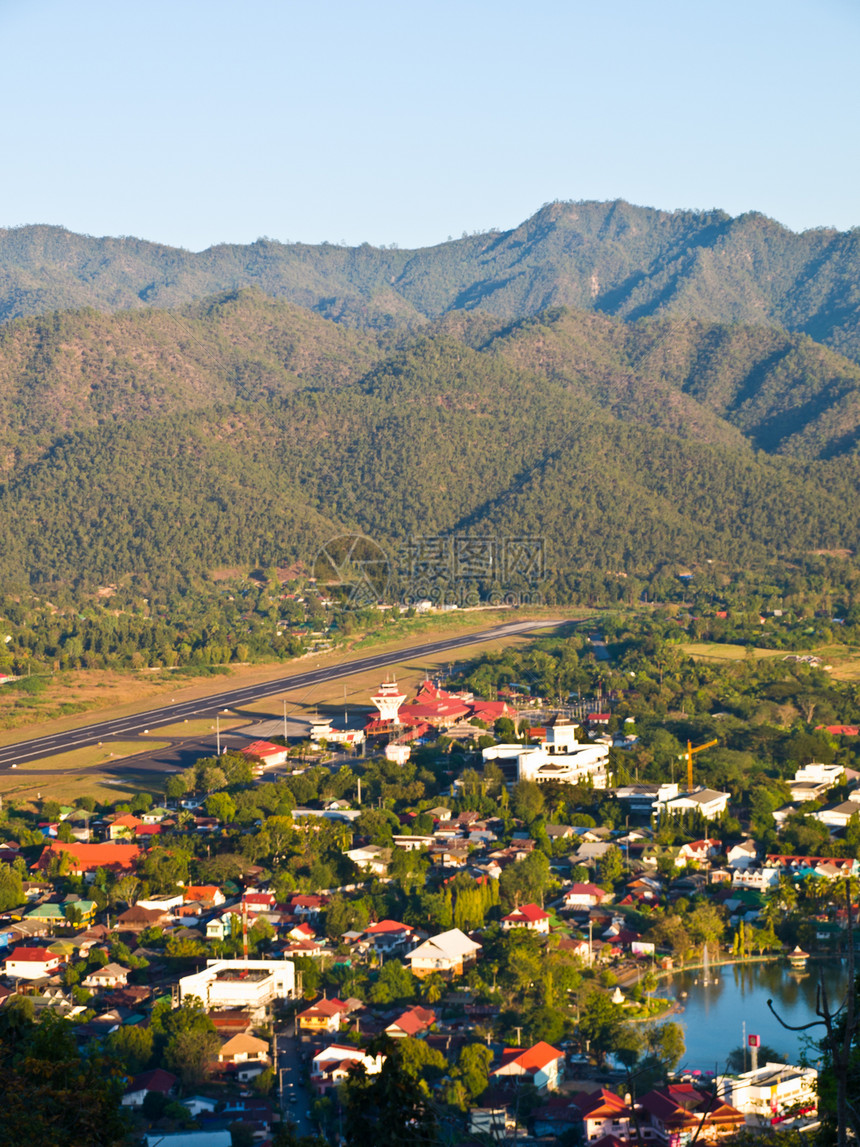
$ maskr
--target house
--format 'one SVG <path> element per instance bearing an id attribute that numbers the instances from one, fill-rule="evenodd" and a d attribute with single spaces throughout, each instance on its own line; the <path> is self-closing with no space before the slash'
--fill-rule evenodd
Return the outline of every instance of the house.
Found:
<path id="1" fill-rule="evenodd" d="M 550 918 L 548 913 L 534 903 L 530 903 L 514 910 L 502 918 L 501 922 L 503 930 L 509 930 L 516 927 L 522 927 L 538 933 L 548 934 L 550 929 Z"/>
<path id="2" fill-rule="evenodd" d="M 371 1056 L 363 1049 L 346 1045 L 332 1044 L 314 1056 L 311 1063 L 310 1078 L 311 1087 L 318 1093 L 323 1093 L 346 1079 L 352 1069 L 362 1066 L 367 1075 L 379 1074 L 386 1058 L 381 1055 Z"/>
<path id="3" fill-rule="evenodd" d="M 671 1084 L 663 1088 L 652 1091 L 642 1096 L 637 1105 L 647 1118 L 654 1134 L 664 1142 L 671 1142 L 675 1136 L 696 1135 L 700 1127 L 702 1136 L 707 1138 L 734 1132 L 745 1123 L 744 1115 L 722 1100 L 698 1090 L 689 1084 Z"/>
<path id="4" fill-rule="evenodd" d="M 142 1073 L 132 1079 L 121 1100 L 122 1106 L 141 1107 L 148 1092 L 155 1092 L 167 1098 L 173 1093 L 178 1083 L 178 1077 L 160 1068 Z"/>
<path id="5" fill-rule="evenodd" d="M 432 937 L 422 943 L 406 956 L 414 975 L 420 978 L 436 973 L 446 977 L 462 974 L 464 970 L 475 962 L 482 945 L 472 940 L 459 929 L 455 928 Z"/>
<path id="6" fill-rule="evenodd" d="M 336 998 L 329 999 L 323 998 L 303 1011 L 298 1013 L 296 1017 L 299 1027 L 304 1031 L 319 1032 L 323 1031 L 336 1032 L 342 1024 L 346 1022 L 351 1009 L 349 1002 L 340 1000 Z"/>
<path id="7" fill-rule="evenodd" d="M 389 920 L 383 920 L 367 926 L 363 934 L 377 952 L 386 955 L 399 951 L 405 951 L 415 940 L 415 930 L 410 926 L 397 921 Z"/>
<path id="8" fill-rule="evenodd" d="M 707 863 L 719 855 L 721 850 L 721 841 L 714 839 L 704 839 L 682 844 L 678 850 L 678 860 L 691 861 L 699 863 Z"/>
<path id="9" fill-rule="evenodd" d="M 394 1038 L 415 1037 L 422 1032 L 427 1031 L 436 1021 L 436 1014 L 433 1010 L 418 1006 L 414 1006 L 407 1009 L 384 1029 L 386 1034 Z"/>
<path id="10" fill-rule="evenodd" d="M 629 1138 L 631 1119 L 631 1112 L 624 1100 L 614 1093 L 602 1087 L 592 1092 L 581 1092 L 572 1097 L 584 1132 L 584 1143 L 590 1143 L 609 1135 L 621 1139 Z"/>
<path id="11" fill-rule="evenodd" d="M 669 815 L 692 810 L 701 812 L 705 819 L 713 819 L 726 811 L 730 797 L 729 793 L 719 791 L 700 786 L 689 792 L 681 792 L 675 797 L 664 802 L 664 807 Z"/>
<path id="12" fill-rule="evenodd" d="M 239 751 L 250 761 L 257 761 L 265 767 L 275 767 L 285 764 L 288 758 L 288 749 L 284 746 L 263 740 L 256 740 Z"/>
<path id="13" fill-rule="evenodd" d="M 125 814 L 115 818 L 108 827 L 108 836 L 111 841 L 124 840 L 133 840 L 140 828 L 144 826 L 144 821 L 131 814 Z"/>
<path id="14" fill-rule="evenodd" d="M 581 910 L 587 910 L 600 904 L 606 896 L 606 892 L 598 886 L 592 883 L 575 883 L 563 894 L 563 902 L 566 909 L 574 911 Z"/>
<path id="15" fill-rule="evenodd" d="M 292 961 L 286 960 L 211 960 L 205 970 L 179 978 L 180 1001 L 192 996 L 198 997 L 208 1008 L 247 1009 L 255 1020 L 267 1015 L 276 1000 L 293 998 L 295 994 L 295 969 Z"/>
<path id="16" fill-rule="evenodd" d="M 847 826 L 852 816 L 860 814 L 860 804 L 851 799 L 829 808 L 821 809 L 812 814 L 819 821 L 831 828 L 843 828 Z"/>
<path id="17" fill-rule="evenodd" d="M 232 1147 L 233 1139 L 232 1133 L 229 1129 L 217 1130 L 207 1128 L 202 1130 L 170 1132 L 157 1131 L 144 1134 L 143 1141 L 146 1147 Z"/>
<path id="18" fill-rule="evenodd" d="M 109 963 L 103 967 L 94 969 L 82 982 L 82 986 L 90 990 L 99 990 L 107 988 L 111 989 L 126 986 L 130 970 L 116 963 Z"/>
<path id="19" fill-rule="evenodd" d="M 7 976 L 17 979 L 35 980 L 55 974 L 65 962 L 62 956 L 44 947 L 26 947 L 20 946 L 15 948 L 4 961 L 4 971 Z"/>
<path id="20" fill-rule="evenodd" d="M 190 885 L 184 889 L 184 904 L 200 903 L 205 907 L 217 907 L 226 903 L 226 896 L 217 885 Z"/>
<path id="21" fill-rule="evenodd" d="M 246 1033 L 239 1033 L 226 1041 L 222 1046 L 218 1056 L 218 1063 L 233 1064 L 245 1063 L 251 1061 L 264 1064 L 268 1062 L 269 1054 L 269 1045 L 266 1041 Z"/>
<path id="22" fill-rule="evenodd" d="M 119 915 L 116 922 L 117 929 L 121 931 L 140 932 L 148 928 L 162 926 L 170 922 L 171 914 L 160 909 L 148 909 L 135 905 Z"/>
<path id="23" fill-rule="evenodd" d="M 752 866 L 744 868 L 735 868 L 732 878 L 732 889 L 744 888 L 756 891 L 763 892 L 778 885 L 780 873 L 778 868 Z"/>
<path id="24" fill-rule="evenodd" d="M 39 859 L 34 867 L 41 870 L 47 868 L 53 857 L 64 854 L 68 856 L 70 866 L 69 871 L 71 875 L 82 875 L 91 880 L 99 868 L 121 875 L 131 873 L 142 854 L 140 848 L 136 844 L 114 843 L 89 844 L 83 843 L 65 843 L 54 840 L 46 845 Z"/>
<path id="25" fill-rule="evenodd" d="M 649 814 L 657 809 L 656 807 L 676 797 L 679 792 L 679 786 L 675 782 L 656 784 L 632 784 L 614 788 L 614 794 L 616 798 L 627 806 L 631 814 Z"/>
<path id="26" fill-rule="evenodd" d="M 501 1064 L 490 1073 L 490 1078 L 497 1081 L 513 1077 L 525 1077 L 539 1091 L 556 1090 L 563 1076 L 565 1054 L 542 1041 L 528 1049 L 516 1048 L 503 1049 Z"/>
<path id="27" fill-rule="evenodd" d="M 388 868 L 391 858 L 391 849 L 373 844 L 345 851 L 345 855 L 363 871 L 383 876 L 387 874 Z"/>
<path id="28" fill-rule="evenodd" d="M 728 866 L 733 869 L 741 869 L 748 868 L 757 863 L 757 846 L 751 838 L 730 847 L 726 852 Z"/>

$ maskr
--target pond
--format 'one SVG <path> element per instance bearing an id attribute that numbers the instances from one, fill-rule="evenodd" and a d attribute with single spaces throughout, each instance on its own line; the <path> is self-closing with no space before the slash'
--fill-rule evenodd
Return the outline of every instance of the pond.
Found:
<path id="1" fill-rule="evenodd" d="M 670 1017 L 685 1028 L 686 1053 L 680 1068 L 724 1072 L 727 1055 L 751 1034 L 759 1035 L 762 1043 L 787 1056 L 793 1064 L 811 1036 L 817 1041 L 824 1031 L 820 1027 L 807 1034 L 786 1031 L 768 1009 L 767 1000 L 772 998 L 775 1009 L 786 1023 L 796 1026 L 815 1020 L 816 992 L 820 970 L 824 969 L 824 982 L 831 1001 L 841 1002 L 847 983 L 847 968 L 838 959 L 819 964 L 811 963 L 806 971 L 793 970 L 784 960 L 719 966 L 710 970 L 710 982 L 704 983 L 702 969 L 675 973 L 661 984 L 656 994 L 677 999 L 683 1011 Z M 817 1052 L 811 1049 L 807 1054 L 812 1063 L 817 1056 Z"/>

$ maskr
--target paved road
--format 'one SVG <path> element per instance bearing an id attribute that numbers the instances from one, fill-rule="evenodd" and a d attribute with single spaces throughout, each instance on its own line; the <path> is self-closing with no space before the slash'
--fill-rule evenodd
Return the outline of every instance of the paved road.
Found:
<path id="1" fill-rule="evenodd" d="M 0 748 L 0 771 L 6 772 L 11 766 L 119 737 L 135 736 L 148 730 L 187 719 L 213 716 L 222 710 L 248 704 L 291 690 L 308 688 L 328 681 L 375 669 L 382 669 L 405 659 L 418 658 L 486 641 L 510 637 L 536 629 L 562 625 L 564 620 L 513 622 L 484 631 L 373 655 L 364 658 L 289 676 L 256 685 L 230 690 L 204 698 L 164 706 L 142 713 L 114 719 L 72 730 L 23 741 Z"/>

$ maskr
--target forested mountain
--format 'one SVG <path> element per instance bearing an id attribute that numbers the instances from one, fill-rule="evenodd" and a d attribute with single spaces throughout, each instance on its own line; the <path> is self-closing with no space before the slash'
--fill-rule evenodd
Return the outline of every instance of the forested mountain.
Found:
<path id="1" fill-rule="evenodd" d="M 481 314 L 451 313 L 415 332 L 363 333 L 252 290 L 193 303 L 173 313 L 148 309 L 109 315 L 90 310 L 15 321 L 0 335 L 0 449 L 5 475 L 0 491 L 1 581 L 107 580 L 143 570 L 155 581 L 221 566 L 311 561 L 319 545 L 343 529 L 360 529 L 394 552 L 413 534 L 540 535 L 557 578 L 582 568 L 645 570 L 663 561 L 693 562 L 711 558 L 747 566 L 816 549 L 855 549 L 860 523 L 858 436 L 860 429 L 860 367 L 802 336 L 768 329 L 667 319 L 631 322 L 559 308 L 512 323 Z"/>
<path id="2" fill-rule="evenodd" d="M 87 306 L 107 310 L 146 306 L 174 307 L 217 292 L 252 286 L 349 325 L 377 329 L 416 325 L 455 310 L 478 310 L 510 321 L 561 305 L 633 319 L 668 314 L 714 322 L 772 325 L 803 333 L 855 359 L 860 359 L 860 231 L 840 232 L 823 228 L 796 234 L 756 212 L 734 218 L 722 212 L 661 211 L 617 202 L 550 203 L 514 230 L 468 236 L 420 250 L 279 243 L 265 238 L 247 246 L 221 244 L 198 254 L 132 238 L 91 238 L 49 226 L 29 226 L 0 232 L 0 319 Z"/>

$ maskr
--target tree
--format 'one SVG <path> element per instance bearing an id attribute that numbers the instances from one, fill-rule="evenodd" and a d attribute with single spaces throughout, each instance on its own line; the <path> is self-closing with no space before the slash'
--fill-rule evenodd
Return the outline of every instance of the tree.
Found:
<path id="1" fill-rule="evenodd" d="M 523 860 L 508 866 L 504 869 L 499 880 L 499 892 L 503 905 L 510 909 L 524 903 L 535 902 L 542 905 L 544 896 L 552 881 L 552 875 L 548 859 L 543 852 L 533 851 Z"/>
<path id="2" fill-rule="evenodd" d="M 7 911 L 23 903 L 24 895 L 21 874 L 10 865 L 3 863 L 0 867 L 0 911 Z"/>
<path id="3" fill-rule="evenodd" d="M 623 1024 L 623 1015 L 620 1006 L 613 1003 L 608 995 L 598 990 L 594 990 L 587 997 L 580 1010 L 578 1029 L 582 1037 L 589 1042 L 590 1048 L 601 1061 L 616 1046 Z"/>
<path id="4" fill-rule="evenodd" d="M 545 805 L 544 796 L 539 785 L 530 781 L 519 781 L 513 789 L 511 806 L 515 815 L 520 819 L 529 824 L 544 812 Z"/>
<path id="5" fill-rule="evenodd" d="M 193 1028 L 176 1032 L 168 1041 L 164 1053 L 165 1064 L 178 1074 L 184 1087 L 192 1088 L 202 1083 L 207 1077 L 211 1066 L 216 1059 L 222 1043 L 214 1029 Z"/>
<path id="6" fill-rule="evenodd" d="M 361 1068 L 352 1072 L 342 1091 L 344 1107 L 344 1140 L 347 1147 L 366 1147 L 369 1143 L 379 1147 L 416 1147 L 436 1142 L 437 1122 L 433 1106 L 428 1100 L 426 1090 L 416 1086 L 416 1077 L 403 1061 L 412 1049 L 405 1049 L 403 1045 L 422 1041 L 398 1040 L 373 1041 L 367 1051 L 386 1055 L 380 1073 L 369 1077 Z"/>
<path id="7" fill-rule="evenodd" d="M 209 795 L 206 799 L 204 807 L 208 816 L 216 818 L 222 824 L 231 824 L 235 818 L 237 810 L 235 802 L 228 792 L 216 792 Z"/>
<path id="8" fill-rule="evenodd" d="M 457 1072 L 462 1082 L 470 1102 L 475 1102 L 487 1088 L 489 1079 L 489 1070 L 493 1057 L 491 1049 L 483 1044 L 473 1043 L 462 1048 L 458 1059 Z"/>
<path id="9" fill-rule="evenodd" d="M 82 1056 L 77 1048 L 70 1024 L 47 1011 L 38 1024 L 7 1005 L 0 1014 L 0 1102 L 3 1108 L 0 1123 L 0 1147 L 19 1147 L 23 1144 L 49 1144 L 53 1147 L 114 1147 L 124 1141 L 128 1129 L 119 1100 L 124 1085 L 123 1074 L 117 1062 L 95 1051 Z"/>
<path id="10" fill-rule="evenodd" d="M 147 1067 L 152 1057 L 154 1044 L 154 1039 L 152 1031 L 137 1024 L 132 1024 L 119 1027 L 110 1033 L 106 1040 L 106 1047 L 124 1066 L 129 1075 L 136 1075 Z"/>
<path id="11" fill-rule="evenodd" d="M 597 868 L 598 878 L 604 887 L 611 890 L 615 883 L 621 879 L 624 873 L 623 855 L 617 847 L 612 846 L 599 858 Z"/>

